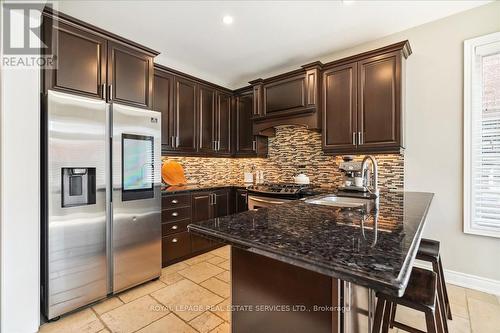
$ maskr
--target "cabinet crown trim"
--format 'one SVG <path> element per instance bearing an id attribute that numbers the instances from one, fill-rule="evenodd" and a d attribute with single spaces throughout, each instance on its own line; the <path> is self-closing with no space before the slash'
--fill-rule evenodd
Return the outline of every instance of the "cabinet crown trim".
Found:
<path id="1" fill-rule="evenodd" d="M 93 25 L 83 21 L 71 16 L 58 11 L 49 6 L 45 6 L 43 11 L 43 15 L 51 18 L 55 20 L 61 21 L 67 24 L 75 25 L 79 28 L 84 28 L 90 30 L 103 36 L 106 38 L 120 42 L 137 48 L 148 53 L 154 57 L 160 54 L 160 52 L 135 42 L 115 34 Z"/>

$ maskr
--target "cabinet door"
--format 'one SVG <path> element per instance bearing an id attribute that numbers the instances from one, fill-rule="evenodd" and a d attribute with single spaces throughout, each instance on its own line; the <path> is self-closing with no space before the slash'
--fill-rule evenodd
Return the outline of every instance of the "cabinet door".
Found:
<path id="1" fill-rule="evenodd" d="M 202 192 L 198 193 L 192 193 L 192 221 L 195 222 L 208 220 L 212 217 L 213 207 L 211 197 L 212 193 L 206 192 Z M 191 233 L 191 244 L 192 252 L 199 252 L 207 249 L 212 246 L 212 242 L 208 239 L 199 235 Z"/>
<path id="2" fill-rule="evenodd" d="M 201 192 L 197 193 L 192 193 L 192 221 L 195 222 L 204 221 L 210 219 L 212 216 L 212 206 L 211 193 L 207 192 Z"/>
<path id="3" fill-rule="evenodd" d="M 51 18 L 44 17 L 44 32 L 43 39 L 50 49 L 45 52 L 55 55 L 56 61 L 56 69 L 44 71 L 45 79 L 45 91 L 52 89 L 101 99 L 105 98 L 106 66 L 107 43 L 105 39 L 99 36 L 82 29 L 59 22 L 56 25 Z"/>
<path id="4" fill-rule="evenodd" d="M 236 205 L 235 209 L 235 213 L 238 213 L 243 212 L 248 210 L 248 208 L 247 191 L 242 189 L 237 189 L 235 193 L 235 205 Z"/>
<path id="5" fill-rule="evenodd" d="M 196 152 L 196 141 L 197 137 L 196 132 L 196 116 L 197 112 L 196 99 L 197 84 L 193 81 L 177 77 L 175 77 L 174 94 L 175 103 L 174 101 L 175 133 L 175 149 L 184 152 Z"/>
<path id="6" fill-rule="evenodd" d="M 209 249 L 213 246 L 214 242 L 211 240 L 207 238 L 197 234 L 191 233 L 191 245 L 192 253 L 195 253 L 208 250 Z"/>
<path id="7" fill-rule="evenodd" d="M 216 191 L 213 193 L 215 197 L 215 203 L 213 209 L 213 218 L 221 217 L 229 215 L 229 191 L 225 189 L 224 190 L 220 190 Z"/>
<path id="8" fill-rule="evenodd" d="M 399 147 L 400 143 L 401 83 L 401 57 L 399 52 L 394 52 L 366 59 L 358 62 L 359 79 L 358 102 L 358 131 L 360 132 L 358 146 L 361 149 L 371 148 L 375 149 L 395 147 Z"/>
<path id="9" fill-rule="evenodd" d="M 161 112 L 162 124 L 161 129 L 162 133 L 162 150 L 173 150 L 173 141 L 174 136 L 173 132 L 175 119 L 174 120 L 173 103 L 173 75 L 159 70 L 155 70 L 154 79 L 153 110 L 156 111 Z"/>
<path id="10" fill-rule="evenodd" d="M 231 118 L 231 97 L 229 94 L 218 92 L 217 95 L 217 115 L 216 120 L 217 142 L 217 153 L 222 154 L 230 154 L 231 149 L 230 145 L 231 128 L 230 124 Z"/>
<path id="11" fill-rule="evenodd" d="M 216 147 L 215 130 L 215 120 L 216 116 L 215 103 L 215 89 L 206 86 L 200 85 L 198 89 L 198 100 L 199 104 L 198 113 L 199 135 L 199 151 L 204 152 L 214 152 Z"/>
<path id="12" fill-rule="evenodd" d="M 191 251 L 191 241 L 189 232 L 185 231 L 185 232 L 176 233 L 162 238 L 162 267 L 167 266 L 171 262 L 190 255 Z"/>
<path id="13" fill-rule="evenodd" d="M 239 95 L 236 99 L 236 154 L 254 154 L 256 149 L 256 144 L 254 140 L 253 131 L 252 117 L 253 113 L 253 95 L 251 92 Z"/>
<path id="14" fill-rule="evenodd" d="M 153 57 L 135 49 L 116 42 L 108 41 L 108 83 L 109 87 L 108 100 L 137 107 L 152 109 L 153 79 Z"/>
<path id="15" fill-rule="evenodd" d="M 281 114 L 292 113 L 300 109 L 304 109 L 306 105 L 306 86 L 305 75 L 298 75 L 293 77 L 292 77 L 268 84 L 264 84 L 263 89 L 263 104 L 264 108 L 263 112 L 267 116 L 279 113 Z"/>
<path id="16" fill-rule="evenodd" d="M 357 110 L 356 106 L 357 98 L 357 64 L 353 63 L 332 68 L 323 72 L 323 129 L 322 133 L 323 141 L 323 150 L 328 151 L 352 151 L 356 149 L 357 127 Z"/>

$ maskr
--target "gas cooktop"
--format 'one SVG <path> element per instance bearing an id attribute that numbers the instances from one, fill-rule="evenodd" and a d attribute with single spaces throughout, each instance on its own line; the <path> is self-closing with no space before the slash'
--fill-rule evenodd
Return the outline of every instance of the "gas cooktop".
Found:
<path id="1" fill-rule="evenodd" d="M 268 196 L 300 196 L 300 197 L 313 194 L 309 192 L 312 192 L 313 186 L 309 184 L 280 183 L 266 183 L 262 184 L 250 185 L 247 189 L 249 193 L 260 194 L 264 194 Z"/>

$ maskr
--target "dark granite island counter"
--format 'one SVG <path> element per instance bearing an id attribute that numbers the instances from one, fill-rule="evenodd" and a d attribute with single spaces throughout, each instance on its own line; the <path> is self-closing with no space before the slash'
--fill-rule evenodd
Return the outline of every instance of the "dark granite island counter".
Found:
<path id="1" fill-rule="evenodd" d="M 368 332 L 374 299 L 372 291 L 382 291 L 395 295 L 403 295 L 414 261 L 433 194 L 416 192 L 382 193 L 378 210 L 368 213 L 361 209 L 349 209 L 312 204 L 301 200 L 258 210 L 192 224 L 188 227 L 191 232 L 221 240 L 232 245 L 231 271 L 232 275 L 232 301 L 233 305 L 232 322 L 233 332 Z"/>

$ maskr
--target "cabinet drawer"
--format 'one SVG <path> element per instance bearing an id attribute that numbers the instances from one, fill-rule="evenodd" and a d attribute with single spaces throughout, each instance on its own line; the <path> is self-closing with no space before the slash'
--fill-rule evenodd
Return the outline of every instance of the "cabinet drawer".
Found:
<path id="1" fill-rule="evenodd" d="M 191 223 L 191 219 L 185 219 L 187 220 L 182 220 L 174 222 L 164 223 L 162 225 L 162 236 L 166 236 L 170 234 L 182 232 L 187 231 L 187 226 Z"/>
<path id="2" fill-rule="evenodd" d="M 189 255 L 191 252 L 191 246 L 190 235 L 187 231 L 185 232 L 177 233 L 162 238 L 162 257 L 163 267 L 167 263 L 176 259 Z"/>
<path id="3" fill-rule="evenodd" d="M 180 207 L 192 206 L 191 205 L 191 194 L 180 194 L 176 195 L 172 195 L 164 196 L 162 198 L 162 209 L 174 209 Z"/>
<path id="4" fill-rule="evenodd" d="M 191 218 L 191 207 L 181 207 L 183 208 L 179 208 L 164 210 L 162 210 L 162 221 L 163 223 L 177 221 Z"/>

